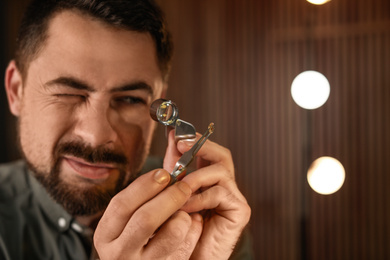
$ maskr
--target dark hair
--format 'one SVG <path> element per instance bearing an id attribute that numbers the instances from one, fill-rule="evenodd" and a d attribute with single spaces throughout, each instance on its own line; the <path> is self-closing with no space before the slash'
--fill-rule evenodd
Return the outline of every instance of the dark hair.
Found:
<path id="1" fill-rule="evenodd" d="M 115 27 L 140 32 L 149 32 L 155 42 L 158 61 L 164 80 L 167 80 L 170 69 L 173 47 L 171 37 L 166 25 L 165 17 L 158 5 L 152 0 L 33 0 L 28 7 L 23 17 L 17 38 L 16 63 L 23 76 L 26 75 L 28 65 L 39 53 L 42 48 L 47 37 L 48 26 L 51 19 L 56 14 L 62 11 L 69 10 L 76 10 L 88 15 Z"/>

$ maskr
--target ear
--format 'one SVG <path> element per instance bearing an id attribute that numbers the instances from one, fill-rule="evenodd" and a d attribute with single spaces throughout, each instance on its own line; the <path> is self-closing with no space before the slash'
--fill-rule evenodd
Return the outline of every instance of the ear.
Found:
<path id="1" fill-rule="evenodd" d="M 6 70 L 5 79 L 5 87 L 10 110 L 13 115 L 18 116 L 20 115 L 23 91 L 23 82 L 21 74 L 16 65 L 15 61 L 13 59 L 9 64 Z"/>

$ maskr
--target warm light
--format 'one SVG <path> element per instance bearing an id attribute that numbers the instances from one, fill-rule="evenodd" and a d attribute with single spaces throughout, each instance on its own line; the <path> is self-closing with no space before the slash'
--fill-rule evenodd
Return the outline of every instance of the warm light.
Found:
<path id="1" fill-rule="evenodd" d="M 316 71 L 306 71 L 301 73 L 293 80 L 291 88 L 291 93 L 292 97 L 297 104 L 303 108 L 308 109 L 315 109 L 323 105 L 327 100 L 329 96 L 330 92 L 330 86 L 328 81 L 326 77 L 322 74 Z"/>
<path id="2" fill-rule="evenodd" d="M 331 0 L 307 0 L 308 2 L 316 5 L 321 5 L 326 3 L 330 1 Z"/>
<path id="3" fill-rule="evenodd" d="M 313 190 L 318 193 L 326 195 L 331 194 L 339 190 L 342 186 L 344 182 L 345 178 L 345 171 L 343 165 L 337 160 L 331 157 L 321 157 L 314 161 L 311 165 L 308 171 L 307 177 L 309 184 Z"/>

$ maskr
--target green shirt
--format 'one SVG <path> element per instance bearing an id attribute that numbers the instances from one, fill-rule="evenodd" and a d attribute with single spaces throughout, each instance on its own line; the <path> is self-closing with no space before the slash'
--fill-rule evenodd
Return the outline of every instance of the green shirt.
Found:
<path id="1" fill-rule="evenodd" d="M 88 259 L 94 259 L 96 255 L 92 246 L 93 230 L 81 225 L 58 204 L 51 198 L 45 190 L 29 171 L 24 160 L 11 163 L 0 166 L 0 259 L 10 260 L 21 259 L 75 259 L 79 260 Z M 245 235 L 242 244 L 244 245 L 237 248 L 235 255 L 232 259 L 252 259 L 250 246 Z M 145 171 L 156 168 L 153 163 L 149 160 L 145 167 Z"/>

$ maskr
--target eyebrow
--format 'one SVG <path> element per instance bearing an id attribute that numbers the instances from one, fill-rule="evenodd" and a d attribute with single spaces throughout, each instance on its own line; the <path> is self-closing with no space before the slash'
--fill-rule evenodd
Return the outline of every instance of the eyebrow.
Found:
<path id="1" fill-rule="evenodd" d="M 80 90 L 85 90 L 89 92 L 96 92 L 96 89 L 95 89 L 86 83 L 81 80 L 71 77 L 67 77 L 64 76 L 57 78 L 46 83 L 45 82 L 45 86 L 60 85 L 68 86 L 69 87 Z M 123 92 L 127 91 L 140 90 L 145 90 L 148 94 L 153 95 L 153 89 L 150 85 L 143 81 L 136 81 L 134 82 L 129 83 L 116 87 L 112 88 L 110 91 L 112 93 Z"/>
<path id="2" fill-rule="evenodd" d="M 72 77 L 60 77 L 45 83 L 45 86 L 60 85 L 68 86 L 69 87 L 80 90 L 85 90 L 91 92 L 95 92 L 95 90 L 90 86 L 86 83 L 80 80 L 76 79 Z"/>
<path id="3" fill-rule="evenodd" d="M 116 87 L 110 90 L 111 93 L 128 91 L 137 90 L 145 90 L 148 94 L 153 95 L 153 89 L 150 85 L 145 82 L 141 81 L 137 81 L 129 84 L 126 84 L 122 86 Z"/>

